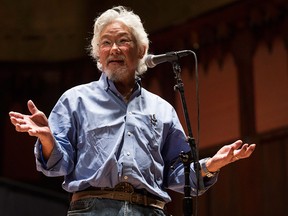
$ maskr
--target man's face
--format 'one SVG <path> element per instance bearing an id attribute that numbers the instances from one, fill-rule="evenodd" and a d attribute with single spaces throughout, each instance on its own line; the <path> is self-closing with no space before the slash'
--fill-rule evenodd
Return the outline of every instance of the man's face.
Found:
<path id="1" fill-rule="evenodd" d="M 102 65 L 103 71 L 107 74 L 108 78 L 114 81 L 120 81 L 124 79 L 130 79 L 135 77 L 135 71 L 137 67 L 139 60 L 142 56 L 137 46 L 135 38 L 132 34 L 130 30 L 126 25 L 121 22 L 113 22 L 104 27 L 100 35 L 99 46 L 99 60 Z"/>

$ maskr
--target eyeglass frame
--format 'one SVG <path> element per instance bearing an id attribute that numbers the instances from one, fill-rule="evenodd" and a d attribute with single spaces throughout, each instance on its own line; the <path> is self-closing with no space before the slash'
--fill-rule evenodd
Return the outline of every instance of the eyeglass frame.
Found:
<path id="1" fill-rule="evenodd" d="M 116 40 L 111 40 L 107 38 L 105 38 L 99 41 L 100 42 L 96 45 L 100 46 L 98 47 L 104 49 L 106 48 L 110 48 L 111 49 L 114 45 L 114 44 L 119 48 L 123 47 L 127 47 L 133 43 L 134 41 L 128 37 L 123 37 L 123 36 L 118 39 Z"/>

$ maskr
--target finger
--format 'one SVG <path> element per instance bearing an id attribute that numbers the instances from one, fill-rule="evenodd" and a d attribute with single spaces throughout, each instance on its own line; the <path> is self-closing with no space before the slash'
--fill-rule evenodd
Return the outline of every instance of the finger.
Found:
<path id="1" fill-rule="evenodd" d="M 10 120 L 13 125 L 16 125 L 17 123 L 17 119 L 14 117 L 10 117 Z"/>
<path id="2" fill-rule="evenodd" d="M 16 125 L 17 124 L 21 125 L 22 124 L 26 124 L 26 121 L 24 119 L 20 118 L 10 117 L 10 119 L 12 123 L 12 124 Z"/>
<path id="3" fill-rule="evenodd" d="M 249 150 L 250 150 L 254 151 L 256 147 L 256 144 L 252 144 L 249 146 Z"/>
<path id="4" fill-rule="evenodd" d="M 248 157 L 252 154 L 256 147 L 256 144 L 252 144 L 248 147 L 247 148 L 245 154 L 246 157 Z"/>
<path id="5" fill-rule="evenodd" d="M 29 129 L 31 130 L 28 130 L 28 134 L 31 136 L 37 136 L 38 135 L 38 131 L 33 129 Z"/>
<path id="6" fill-rule="evenodd" d="M 240 147 L 243 143 L 243 141 L 242 140 L 238 140 L 234 142 L 232 146 L 233 146 L 234 150 L 239 149 L 237 148 L 241 148 Z"/>
<path id="7" fill-rule="evenodd" d="M 10 113 L 9 111 L 9 115 L 10 117 L 19 118 L 24 118 L 24 115 L 20 113 L 11 111 Z"/>
<path id="8" fill-rule="evenodd" d="M 15 128 L 17 132 L 27 132 L 30 136 L 34 136 L 36 137 L 38 136 L 38 132 L 36 130 L 32 129 L 28 126 L 18 125 L 16 125 Z"/>
<path id="9" fill-rule="evenodd" d="M 255 144 L 251 144 L 250 147 L 248 144 L 244 144 L 241 149 L 242 150 L 239 150 L 236 154 L 235 152 L 235 157 L 237 157 L 239 159 L 246 158 L 250 156 L 253 152 L 256 147 L 256 145 Z"/>
<path id="10" fill-rule="evenodd" d="M 35 105 L 32 100 L 29 100 L 27 103 L 28 108 L 30 112 L 32 115 L 38 112 L 39 111 L 37 107 Z"/>
<path id="11" fill-rule="evenodd" d="M 243 142 L 241 141 L 243 140 L 238 140 L 236 141 L 230 145 L 231 147 L 229 150 L 228 155 L 232 158 L 230 159 L 234 160 L 235 155 L 238 155 L 240 151 L 240 149 L 239 149 Z"/>
<path id="12" fill-rule="evenodd" d="M 12 124 L 16 126 L 16 124 L 23 124 L 24 120 L 22 119 L 17 118 L 13 117 L 10 117 L 10 120 Z"/>
<path id="13" fill-rule="evenodd" d="M 242 148 L 240 148 L 236 150 L 235 149 L 235 154 L 241 154 L 239 155 L 244 154 L 245 154 L 246 150 L 247 152 L 248 144 L 245 144 L 240 147 Z"/>
<path id="14" fill-rule="evenodd" d="M 16 124 L 15 127 L 16 131 L 19 132 L 26 132 L 30 130 L 31 128 L 29 126 L 25 125 Z"/>

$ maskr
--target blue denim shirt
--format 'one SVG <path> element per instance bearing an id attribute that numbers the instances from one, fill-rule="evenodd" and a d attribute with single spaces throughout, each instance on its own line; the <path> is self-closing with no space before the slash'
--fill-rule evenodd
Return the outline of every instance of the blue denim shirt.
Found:
<path id="1" fill-rule="evenodd" d="M 41 143 L 37 141 L 35 147 L 37 170 L 41 171 L 48 176 L 64 176 L 63 188 L 69 192 L 79 191 L 91 186 L 98 187 L 113 187 L 120 182 L 130 182 L 136 189 L 144 188 L 168 202 L 171 201 L 165 187 L 183 194 L 184 172 L 181 161 L 174 165 L 173 171 L 170 167 L 178 157 L 181 151 L 190 151 L 185 134 L 174 109 L 170 104 L 158 96 L 141 87 L 140 82 L 136 81 L 135 88 L 130 100 L 126 103 L 111 81 L 102 73 L 101 78 L 97 81 L 75 87 L 65 92 L 60 98 L 53 109 L 49 117 L 49 123 L 54 136 L 56 145 L 48 161 L 41 160 Z M 217 176 L 204 182 L 200 177 L 200 195 L 217 181 Z M 191 168 L 191 184 L 195 188 L 196 178 L 192 163 Z M 196 194 L 194 189 L 191 194 Z"/>

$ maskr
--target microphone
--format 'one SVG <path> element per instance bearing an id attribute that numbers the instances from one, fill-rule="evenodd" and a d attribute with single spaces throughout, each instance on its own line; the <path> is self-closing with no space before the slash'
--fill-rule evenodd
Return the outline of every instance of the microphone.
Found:
<path id="1" fill-rule="evenodd" d="M 157 55 L 153 55 L 151 54 L 147 55 L 146 60 L 145 58 L 145 63 L 148 68 L 152 68 L 159 64 L 166 62 L 172 62 L 178 60 L 183 57 L 188 55 L 192 53 L 192 51 L 190 50 L 181 50 L 183 51 L 172 52 L 168 52 L 164 54 Z"/>

